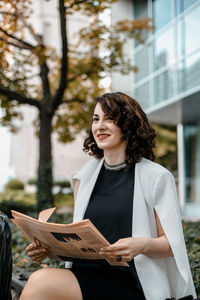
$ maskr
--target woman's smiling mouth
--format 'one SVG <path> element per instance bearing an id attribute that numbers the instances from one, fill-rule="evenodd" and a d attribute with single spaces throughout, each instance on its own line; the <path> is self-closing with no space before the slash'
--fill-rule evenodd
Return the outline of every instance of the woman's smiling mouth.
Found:
<path id="1" fill-rule="evenodd" d="M 97 138 L 100 140 L 103 140 L 109 137 L 111 135 L 103 133 L 101 134 L 97 134 Z"/>

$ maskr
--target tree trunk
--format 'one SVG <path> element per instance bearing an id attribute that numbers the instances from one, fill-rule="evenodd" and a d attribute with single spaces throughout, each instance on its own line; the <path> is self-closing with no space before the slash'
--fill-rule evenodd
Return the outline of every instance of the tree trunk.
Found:
<path id="1" fill-rule="evenodd" d="M 39 145 L 39 163 L 38 170 L 37 197 L 37 201 L 38 211 L 40 211 L 47 208 L 52 207 L 53 203 L 52 185 L 53 181 L 52 170 L 52 153 L 51 139 L 52 119 L 53 115 L 48 113 L 42 108 L 40 110 L 40 122 Z"/>

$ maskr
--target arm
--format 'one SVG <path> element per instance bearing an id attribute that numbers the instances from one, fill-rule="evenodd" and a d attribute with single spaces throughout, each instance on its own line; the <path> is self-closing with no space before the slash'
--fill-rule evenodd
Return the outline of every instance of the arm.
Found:
<path id="1" fill-rule="evenodd" d="M 100 252 L 103 256 L 108 256 L 114 259 L 118 256 L 122 256 L 123 261 L 129 261 L 139 254 L 143 254 L 151 257 L 158 258 L 164 257 L 173 256 L 169 243 L 166 237 L 164 232 L 157 214 L 154 209 L 154 211 L 157 229 L 158 237 L 154 238 L 144 237 L 139 237 L 135 238 L 135 237 L 124 238 L 119 240 L 115 243 L 107 247 L 102 248 Z"/>
<path id="2" fill-rule="evenodd" d="M 154 208 L 154 211 L 158 236 L 157 238 L 144 238 L 143 245 L 141 251 L 142 254 L 153 257 L 164 257 L 173 256 L 172 250 L 166 237 L 162 227 L 158 216 L 155 210 Z"/>
<path id="3" fill-rule="evenodd" d="M 74 202 L 76 199 L 76 195 L 77 197 L 78 190 L 80 183 L 80 181 L 76 179 L 74 183 Z"/>

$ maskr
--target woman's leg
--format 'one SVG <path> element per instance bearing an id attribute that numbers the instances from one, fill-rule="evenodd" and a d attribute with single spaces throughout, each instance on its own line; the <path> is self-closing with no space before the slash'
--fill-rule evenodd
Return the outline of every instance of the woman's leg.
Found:
<path id="1" fill-rule="evenodd" d="M 78 282 L 74 274 L 70 270 L 66 269 L 61 269 L 45 268 L 47 269 L 42 269 L 35 272 L 31 275 L 26 285 L 23 290 L 21 295 L 20 300 L 83 300 L 80 287 Z"/>

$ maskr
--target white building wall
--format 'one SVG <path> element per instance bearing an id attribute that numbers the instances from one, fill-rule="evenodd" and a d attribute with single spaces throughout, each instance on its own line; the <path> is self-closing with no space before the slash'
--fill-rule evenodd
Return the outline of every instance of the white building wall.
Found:
<path id="1" fill-rule="evenodd" d="M 37 177 L 38 159 L 38 149 L 39 151 L 38 139 L 35 135 L 35 129 L 32 122 L 37 118 L 38 112 L 36 108 L 25 105 L 20 108 L 25 118 L 20 122 L 20 129 L 17 134 L 12 134 L 11 137 L 10 163 L 10 167 L 14 172 L 15 177 L 20 179 L 26 183 L 28 179 Z M 57 141 L 57 136 L 54 132 L 52 135 L 52 152 L 54 169 L 53 170 L 55 179 L 69 178 L 79 170 L 80 168 L 90 157 L 82 151 L 83 138 L 80 134 L 74 142 L 66 144 L 62 144 Z M 33 0 L 33 13 L 29 21 L 36 30 L 37 33 L 41 33 L 44 37 L 44 42 L 49 45 L 55 47 L 59 53 L 61 48 L 61 44 L 59 24 L 58 11 L 57 6 L 59 1 L 52 0 L 48 1 L 40 0 Z M 70 16 L 67 21 L 68 25 L 68 37 L 70 43 L 75 39 L 74 35 L 82 26 L 87 26 L 88 18 L 77 13 L 76 15 Z M 33 42 L 31 36 L 27 37 Z"/>
<path id="2" fill-rule="evenodd" d="M 129 0 L 120 0 L 115 3 L 114 4 L 111 11 L 111 20 L 112 24 L 113 24 L 119 21 L 129 19 L 129 20 L 133 20 L 133 1 Z M 112 89 L 113 93 L 118 91 L 123 92 L 131 96 L 133 96 L 133 72 L 131 72 L 127 75 L 123 75 L 120 73 L 114 72 L 116 73 L 112 73 L 111 79 L 112 83 Z M 133 40 L 131 39 L 126 42 L 124 49 L 124 54 L 126 59 L 130 59 L 133 65 L 133 51 L 134 47 Z"/>

